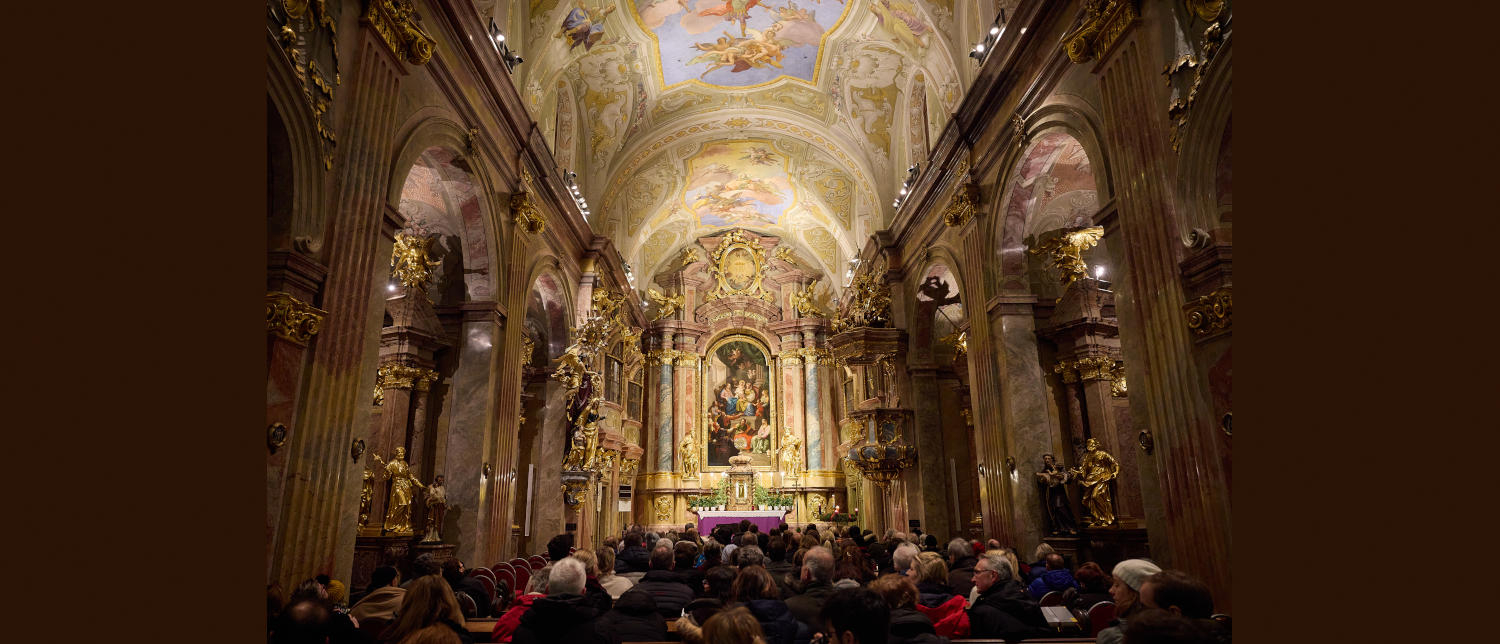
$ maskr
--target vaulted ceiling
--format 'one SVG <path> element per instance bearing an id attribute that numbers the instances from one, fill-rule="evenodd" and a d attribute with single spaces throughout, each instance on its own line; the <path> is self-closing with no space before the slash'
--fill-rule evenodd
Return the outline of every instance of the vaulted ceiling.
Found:
<path id="1" fill-rule="evenodd" d="M 687 242 L 732 227 L 743 227 L 791 241 L 833 276 L 870 233 L 885 226 L 892 213 L 889 205 L 908 165 L 921 160 L 958 103 L 969 78 L 968 44 L 951 36 L 987 27 L 994 10 L 989 0 L 524 0 L 513 3 L 503 21 L 526 60 L 515 76 L 560 166 L 574 170 L 590 206 L 593 229 L 611 237 L 640 274 L 649 277 Z"/>

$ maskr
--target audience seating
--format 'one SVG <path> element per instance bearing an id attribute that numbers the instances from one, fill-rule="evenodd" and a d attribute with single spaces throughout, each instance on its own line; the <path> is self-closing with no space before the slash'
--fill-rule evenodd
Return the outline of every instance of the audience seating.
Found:
<path id="1" fill-rule="evenodd" d="M 547 565 L 547 560 L 540 555 L 533 555 L 529 560 L 531 570 L 539 570 Z"/>
<path id="2" fill-rule="evenodd" d="M 1086 614 L 1091 637 L 1096 637 L 1100 631 L 1107 627 L 1115 616 L 1115 603 L 1108 601 L 1101 601 L 1089 608 Z"/>
<path id="3" fill-rule="evenodd" d="M 477 605 L 473 598 L 470 597 L 468 593 L 462 592 L 454 593 L 463 612 L 466 619 L 477 615 Z"/>
<path id="4" fill-rule="evenodd" d="M 518 590 L 525 590 L 523 589 L 518 589 L 516 582 L 516 575 L 513 569 L 508 568 L 496 570 L 496 582 L 497 588 L 502 581 L 514 592 Z"/>
<path id="5" fill-rule="evenodd" d="M 485 589 L 487 593 L 487 602 L 493 603 L 496 596 L 496 584 L 491 578 L 481 575 L 474 576 Z"/>
<path id="6" fill-rule="evenodd" d="M 1056 606 L 1062 604 L 1063 593 L 1056 591 L 1050 591 L 1042 596 L 1039 601 L 1039 606 L 1045 607 L 1048 606 Z"/>
<path id="7" fill-rule="evenodd" d="M 517 567 L 515 570 L 516 583 L 517 585 L 513 587 L 516 595 L 524 594 L 530 578 L 530 569 L 527 567 Z"/>
<path id="8" fill-rule="evenodd" d="M 525 568 L 530 569 L 530 564 L 527 559 L 520 557 L 512 559 L 509 563 L 513 566 L 519 568 Z"/>
<path id="9" fill-rule="evenodd" d="M 489 578 L 492 583 L 498 581 L 498 579 L 494 572 L 488 568 L 481 567 L 479 568 L 474 568 L 469 570 L 468 574 L 471 576 L 484 576 Z"/>

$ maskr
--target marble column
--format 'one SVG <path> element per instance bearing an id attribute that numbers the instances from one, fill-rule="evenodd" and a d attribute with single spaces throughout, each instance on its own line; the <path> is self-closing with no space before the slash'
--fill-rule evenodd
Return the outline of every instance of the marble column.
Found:
<path id="1" fill-rule="evenodd" d="M 268 341 L 266 430 L 278 423 L 286 427 L 289 437 L 297 432 L 296 419 L 309 344 L 313 340 L 327 313 L 311 305 L 327 272 L 326 268 L 301 253 L 286 251 L 271 253 L 267 297 Z M 280 524 L 285 480 L 285 466 L 289 451 L 284 446 L 267 453 L 266 522 L 266 550 L 268 583 L 274 552 L 273 547 Z"/>
<path id="2" fill-rule="evenodd" d="M 657 424 L 655 472 L 675 472 L 673 455 L 674 451 L 673 438 L 675 400 L 673 393 L 674 375 L 672 349 L 673 332 L 663 330 L 661 338 L 661 354 L 658 359 L 660 365 L 656 381 L 657 390 L 656 401 Z"/>
<path id="3" fill-rule="evenodd" d="M 280 526 L 275 538 L 269 578 L 289 588 L 310 575 L 324 573 L 347 580 L 352 570 L 362 466 L 349 457 L 349 448 L 357 430 L 362 435 L 368 425 L 375 374 L 373 368 L 380 325 L 378 292 L 383 288 L 377 268 L 390 256 L 391 238 L 402 216 L 387 204 L 399 86 L 406 69 L 372 27 L 361 26 L 350 37 L 350 64 L 341 106 L 348 129 L 340 132 L 325 258 L 329 271 L 321 305 L 328 313 L 312 354 L 296 427 L 289 437 Z"/>
<path id="4" fill-rule="evenodd" d="M 1014 473 L 1003 459 L 999 466 L 1005 481 L 1012 487 L 1012 541 L 1020 551 L 1034 548 L 1044 534 L 1045 510 L 1039 489 L 1029 476 L 1040 467 L 1043 455 L 1052 451 L 1054 430 L 1046 406 L 1048 401 L 1035 330 L 1034 311 L 1035 296 L 1001 296 L 997 341 L 1001 346 L 1001 376 L 999 392 L 1006 430 L 1006 458 L 1013 459 Z"/>
<path id="5" fill-rule="evenodd" d="M 1217 606 L 1228 612 L 1231 602 L 1231 501 L 1206 384 L 1193 358 L 1193 346 L 1183 309 L 1185 301 L 1179 267 L 1183 229 L 1177 220 L 1172 192 L 1176 159 L 1168 143 L 1167 106 L 1171 99 L 1169 86 L 1161 82 L 1161 69 L 1173 49 L 1154 30 L 1129 27 L 1092 70 L 1099 80 L 1105 151 L 1116 179 L 1115 208 L 1102 211 L 1097 217 L 1106 228 L 1105 246 L 1113 253 L 1118 248 L 1126 270 L 1117 274 L 1117 300 L 1133 416 L 1155 433 L 1156 459 L 1163 506 L 1172 510 L 1164 535 L 1151 534 L 1153 556 L 1167 566 L 1191 571 L 1210 587 Z M 1147 3 L 1141 8 L 1147 20 L 1173 20 L 1168 7 Z"/>
<path id="6" fill-rule="evenodd" d="M 804 349 L 804 369 L 806 381 L 804 389 L 806 416 L 805 425 L 808 459 L 807 469 L 820 470 L 824 469 L 825 447 L 823 401 L 823 393 L 820 388 L 819 369 L 819 359 L 816 350 L 816 337 L 812 331 L 803 331 L 803 346 L 813 350 Z"/>
<path id="7" fill-rule="evenodd" d="M 444 543 L 457 544 L 455 556 L 474 565 L 490 565 L 489 556 L 497 553 L 485 552 L 485 537 L 490 531 L 499 530 L 508 534 L 509 522 L 493 523 L 488 517 L 486 502 L 490 500 L 495 474 L 487 478 L 482 475 L 483 464 L 489 461 L 495 435 L 501 433 L 496 406 L 499 399 L 499 351 L 497 345 L 505 330 L 504 317 L 492 301 L 464 303 L 463 318 L 457 350 L 457 362 L 450 389 L 453 402 L 448 422 L 444 464 L 449 506 L 442 535 Z M 497 466 L 492 461 L 492 472 L 505 472 Z"/>
<path id="8" fill-rule="evenodd" d="M 977 308 L 969 317 L 970 324 L 966 370 L 972 395 L 973 446 L 977 462 L 977 471 L 960 472 L 960 477 L 977 474 L 979 508 L 982 515 L 984 536 L 996 538 L 1008 543 L 1015 543 L 1010 499 L 1011 487 L 1006 484 L 1002 473 L 1006 450 L 1004 435 L 1003 409 L 1000 401 L 999 348 L 1004 344 L 997 342 L 998 330 L 991 328 L 991 316 Z M 977 215 L 964 224 L 959 233 L 965 265 L 981 267 L 992 261 L 993 248 L 986 236 L 979 231 L 988 210 L 980 208 Z M 971 280 L 969 298 L 977 302 L 988 302 L 991 296 L 986 291 L 986 280 Z"/>
<path id="9" fill-rule="evenodd" d="M 697 404 L 698 394 L 699 357 L 696 353 L 696 336 L 679 331 L 673 335 L 676 343 L 673 374 L 675 382 L 671 392 L 675 406 L 668 448 L 674 452 L 684 437 L 698 428 L 700 415 Z M 694 441 L 700 451 L 699 460 L 700 481 L 705 462 L 702 453 L 705 438 L 700 434 L 694 436 Z M 670 451 L 666 460 L 669 464 L 674 462 Z M 679 462 L 682 455 L 678 454 Z"/>
<path id="10" fill-rule="evenodd" d="M 942 536 L 956 534 L 948 509 L 951 505 L 949 497 L 949 470 L 942 428 L 941 392 L 938 381 L 936 365 L 909 368 L 915 424 L 910 430 L 912 442 L 917 448 L 917 457 L 915 486 L 920 502 L 920 512 L 915 513 L 925 532 Z"/>
<path id="11" fill-rule="evenodd" d="M 801 463 L 803 469 L 812 469 L 810 463 L 810 437 L 804 429 L 805 408 L 803 390 L 805 381 L 800 334 L 796 333 L 788 333 L 780 336 L 779 375 L 781 428 L 789 428 L 801 442 Z M 779 455 L 774 461 L 779 471 Z M 776 444 L 780 445 L 779 430 Z"/>

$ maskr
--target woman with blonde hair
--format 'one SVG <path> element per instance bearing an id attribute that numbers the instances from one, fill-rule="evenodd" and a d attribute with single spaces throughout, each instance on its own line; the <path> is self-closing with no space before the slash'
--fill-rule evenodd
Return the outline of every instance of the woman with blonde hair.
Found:
<path id="1" fill-rule="evenodd" d="M 745 606 L 739 606 L 732 609 L 721 611 L 708 619 L 702 629 L 703 642 L 715 644 L 766 644 L 760 624 Z"/>
<path id="2" fill-rule="evenodd" d="M 447 582 L 439 575 L 424 575 L 412 581 L 406 592 L 395 619 L 381 634 L 379 641 L 384 643 L 399 644 L 422 629 L 435 625 L 442 625 L 452 630 L 462 643 L 473 644 L 473 639 L 464 628 L 463 612 Z"/>

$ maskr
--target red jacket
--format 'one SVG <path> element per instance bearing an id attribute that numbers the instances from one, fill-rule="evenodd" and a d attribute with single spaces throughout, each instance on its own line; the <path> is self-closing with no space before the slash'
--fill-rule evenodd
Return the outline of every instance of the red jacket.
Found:
<path id="1" fill-rule="evenodd" d="M 936 607 L 927 607 L 919 603 L 914 607 L 929 618 L 932 622 L 935 630 L 938 635 L 952 639 L 959 639 L 968 637 L 970 633 L 969 618 L 966 609 L 966 597 L 955 595 L 948 600 Z"/>
<path id="2" fill-rule="evenodd" d="M 517 598 L 510 608 L 502 615 L 498 619 L 492 632 L 492 642 L 511 642 L 513 635 L 520 623 L 521 618 L 531 607 L 534 601 L 546 595 L 540 594 L 527 594 Z"/>

